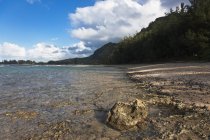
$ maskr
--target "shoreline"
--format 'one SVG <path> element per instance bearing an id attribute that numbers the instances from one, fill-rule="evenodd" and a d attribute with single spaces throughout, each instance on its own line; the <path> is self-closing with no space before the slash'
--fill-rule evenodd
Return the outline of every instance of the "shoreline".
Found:
<path id="1" fill-rule="evenodd" d="M 210 63 L 167 63 L 165 64 L 149 65 L 131 68 L 128 70 L 127 74 L 129 78 L 133 81 L 144 85 L 145 89 L 152 93 L 152 92 L 158 94 L 163 95 L 172 96 L 181 101 L 187 103 L 193 103 L 198 105 L 199 106 L 206 106 L 210 111 Z M 191 97 L 191 100 L 187 99 L 191 96 L 195 96 L 196 97 Z"/>
<path id="2" fill-rule="evenodd" d="M 204 139 L 208 140 L 210 133 L 210 113 L 205 107 L 201 107 L 180 101 L 181 96 L 179 94 L 163 93 L 161 90 L 166 88 L 170 82 L 163 79 L 165 78 L 173 81 L 173 77 L 152 77 L 150 76 L 159 73 L 161 74 L 155 76 L 161 76 L 162 72 L 165 74 L 180 71 L 173 68 L 181 68 L 186 73 L 188 69 L 192 70 L 195 67 L 197 71 L 204 70 L 201 72 L 209 71 L 209 66 L 203 63 L 164 63 L 166 64 L 148 65 L 134 65 L 108 66 L 96 67 L 92 66 L 87 69 L 85 68 L 80 68 L 89 71 L 79 71 L 77 74 L 76 81 L 70 85 L 66 85 L 67 92 L 57 94 L 57 92 L 49 92 L 52 90 L 45 90 L 46 86 L 37 90 L 37 94 L 36 101 L 42 100 L 39 93 L 43 92 L 48 96 L 47 100 L 43 100 L 40 107 L 38 102 L 34 102 L 33 108 L 17 108 L 13 111 L 9 110 L 4 114 L 0 114 L 1 116 L 12 128 L 7 128 L 14 133 L 1 133 L 0 139 L 11 139 L 15 137 L 18 139 L 75 139 L 79 140 L 88 139 L 92 140 L 96 139 L 109 140 L 113 140 L 117 139 L 122 140 L 149 139 L 166 139 Z M 142 122 L 134 127 L 134 128 L 122 131 L 117 130 L 107 124 L 107 114 L 116 102 L 129 102 L 137 99 L 144 101 L 148 107 L 148 117 Z M 80 95 L 76 94 L 70 95 L 72 89 L 79 93 L 84 93 Z M 18 123 L 23 123 L 22 129 L 18 128 L 17 124 Z M 204 79 L 208 82 L 208 73 L 205 73 Z M 166 85 L 161 85 L 162 88 L 157 87 L 157 82 L 159 87 L 164 81 Z M 54 78 L 62 80 L 63 76 Z M 59 68 L 56 73 L 62 74 Z M 45 118 L 46 110 L 49 116 Z M 205 91 L 209 89 L 208 86 L 205 86 Z M 27 95 L 28 91 L 27 89 L 24 94 Z M 210 94 L 202 95 L 204 97 L 206 97 Z M 50 120 L 50 117 L 54 117 L 54 120 Z M 23 106 L 30 104 L 26 102 Z M 67 66 L 65 70 L 70 69 Z M 31 125 L 30 129 L 26 128 Z M 65 74 L 65 78 L 69 78 Z M 59 96 L 60 98 L 55 97 L 53 96 Z M 189 67 L 186 69 L 182 67 Z M 26 99 L 20 98 L 25 101 Z M 185 77 L 189 79 L 191 77 Z M 16 126 L 17 128 L 13 130 Z"/>
<path id="3" fill-rule="evenodd" d="M 156 130 L 157 136 L 151 137 L 148 139 L 204 139 L 208 140 L 210 137 L 210 71 L 210 67 L 209 63 L 167 63 L 163 64 L 149 65 L 133 67 L 129 68 L 127 73 L 128 77 L 138 85 L 140 89 L 143 89 L 146 93 L 144 97 L 139 99 L 143 100 L 148 103 L 149 107 L 149 114 L 150 114 L 148 118 L 150 123 Z"/>

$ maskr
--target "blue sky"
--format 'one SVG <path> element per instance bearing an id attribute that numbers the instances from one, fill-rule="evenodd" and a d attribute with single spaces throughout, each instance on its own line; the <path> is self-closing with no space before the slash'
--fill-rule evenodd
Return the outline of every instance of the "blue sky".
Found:
<path id="1" fill-rule="evenodd" d="M 29 59 L 37 61 L 42 61 L 57 60 L 78 57 L 84 57 L 92 54 L 94 50 L 109 42 L 118 42 L 126 36 L 134 34 L 139 31 L 144 27 L 147 27 L 150 22 L 155 20 L 157 17 L 164 16 L 165 12 L 169 11 L 170 8 L 174 8 L 182 2 L 187 3 L 188 0 L 111 0 L 0 0 L 0 61 L 6 59 Z"/>
<path id="2" fill-rule="evenodd" d="M 95 0 L 49 0 L 35 1 L 34 3 L 30 3 L 25 0 L 0 0 L 0 42 L 14 42 L 18 44 L 26 47 L 30 47 L 38 42 L 54 42 L 59 45 L 65 45 L 70 44 L 75 42 L 75 38 L 70 38 L 70 36 L 67 31 L 70 30 L 70 22 L 68 18 L 68 14 L 74 12 L 77 7 L 84 7 L 88 5 L 93 5 Z"/>

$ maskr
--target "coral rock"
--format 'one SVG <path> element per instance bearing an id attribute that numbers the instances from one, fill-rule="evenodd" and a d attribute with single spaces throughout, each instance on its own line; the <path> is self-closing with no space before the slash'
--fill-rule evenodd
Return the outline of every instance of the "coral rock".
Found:
<path id="1" fill-rule="evenodd" d="M 107 123 L 113 127 L 119 130 L 126 130 L 131 128 L 137 125 L 138 123 L 143 122 L 146 117 L 147 117 L 148 111 L 146 104 L 142 101 L 137 99 L 134 101 L 129 103 L 117 102 L 112 108 L 109 112 L 108 114 Z"/>

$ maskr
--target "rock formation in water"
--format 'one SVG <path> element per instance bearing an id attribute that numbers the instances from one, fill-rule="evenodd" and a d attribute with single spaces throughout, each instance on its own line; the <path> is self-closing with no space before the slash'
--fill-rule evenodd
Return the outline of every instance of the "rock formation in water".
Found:
<path id="1" fill-rule="evenodd" d="M 147 106 L 146 105 L 143 101 L 137 99 L 134 101 L 129 103 L 117 102 L 112 108 L 109 112 L 108 114 L 107 123 L 113 127 L 119 130 L 124 130 L 132 128 L 138 124 L 144 121 L 148 114 Z"/>

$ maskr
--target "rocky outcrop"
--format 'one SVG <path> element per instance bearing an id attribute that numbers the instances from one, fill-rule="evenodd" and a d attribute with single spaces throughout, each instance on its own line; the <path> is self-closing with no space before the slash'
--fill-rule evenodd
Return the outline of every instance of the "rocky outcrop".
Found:
<path id="1" fill-rule="evenodd" d="M 129 103 L 117 102 L 112 108 L 109 112 L 108 114 L 107 123 L 116 129 L 121 130 L 126 130 L 131 128 L 135 126 L 139 123 L 143 122 L 146 117 L 147 117 L 148 113 L 147 107 L 145 103 L 142 101 L 137 99 L 134 101 Z"/>

